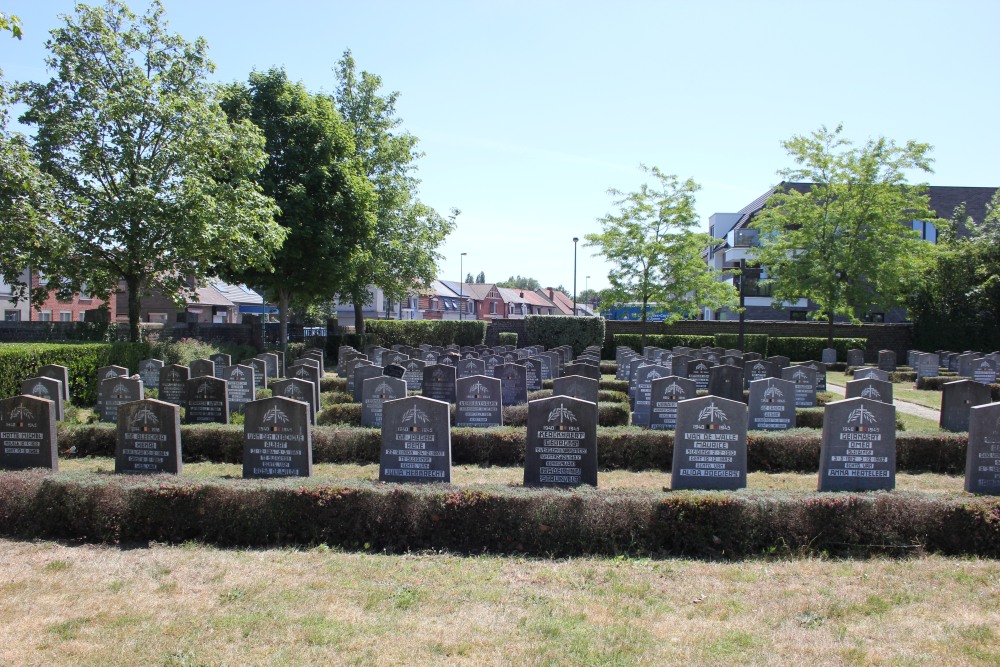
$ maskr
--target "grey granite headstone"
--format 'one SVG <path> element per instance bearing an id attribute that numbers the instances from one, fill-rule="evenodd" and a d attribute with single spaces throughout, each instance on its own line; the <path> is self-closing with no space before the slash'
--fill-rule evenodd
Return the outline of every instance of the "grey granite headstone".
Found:
<path id="1" fill-rule="evenodd" d="M 451 482 L 450 408 L 449 403 L 419 396 L 414 396 L 386 402 L 383 407 L 379 480 L 383 482 Z"/>
<path id="2" fill-rule="evenodd" d="M 143 381 L 144 389 L 159 390 L 159 381 L 161 369 L 164 367 L 164 361 L 157 359 L 146 359 L 139 362 L 137 368 L 137 372 Z"/>
<path id="3" fill-rule="evenodd" d="M 379 377 L 373 377 L 365 379 L 362 386 L 362 397 L 361 426 L 380 428 L 382 424 L 383 414 L 383 404 L 388 401 L 407 397 L 407 384 L 401 379 L 383 375 Z"/>
<path id="4" fill-rule="evenodd" d="M 784 430 L 796 428 L 795 384 L 788 380 L 771 377 L 751 382 L 749 397 L 749 430 Z"/>
<path id="5" fill-rule="evenodd" d="M 578 375 L 591 378 L 599 381 L 601 376 L 600 370 L 599 366 L 594 365 L 581 362 L 578 363 L 574 362 L 565 365 L 562 370 L 562 374 L 569 375 Z"/>
<path id="6" fill-rule="evenodd" d="M 276 355 L 277 359 L 276 373 L 278 377 L 285 377 L 286 364 L 285 363 L 285 355 L 283 351 L 279 350 L 276 350 L 272 353 Z"/>
<path id="7" fill-rule="evenodd" d="M 789 357 L 781 355 L 775 355 L 768 357 L 764 360 L 772 363 L 776 365 L 782 369 L 786 368 L 791 364 Z"/>
<path id="8" fill-rule="evenodd" d="M 853 491 L 892 490 L 895 486 L 896 460 L 896 409 L 893 405 L 861 398 L 852 398 L 827 404 L 825 408 L 818 485 L 818 491 Z"/>
<path id="9" fill-rule="evenodd" d="M 889 380 L 888 372 L 883 370 L 870 367 L 863 368 L 859 368 L 855 370 L 853 375 L 854 379 L 860 379 L 873 378 L 888 382 Z"/>
<path id="10" fill-rule="evenodd" d="M 743 370 L 740 366 L 724 364 L 711 367 L 709 371 L 709 380 L 708 391 L 710 395 L 742 402 L 744 389 L 744 375 Z"/>
<path id="11" fill-rule="evenodd" d="M 972 407 L 970 411 L 969 438 L 965 476 L 965 490 L 970 493 L 994 495 L 1000 495 L 1000 401 L 984 405 Z"/>
<path id="12" fill-rule="evenodd" d="M 267 388 L 266 363 L 262 359 L 252 358 L 243 361 L 240 365 L 250 365 L 254 370 L 254 380 L 256 389 L 262 389 Z"/>
<path id="13" fill-rule="evenodd" d="M 295 379 L 302 380 L 313 383 L 314 392 L 313 405 L 317 407 L 320 405 L 320 382 L 322 374 L 319 368 L 311 365 L 300 364 L 289 367 L 286 371 L 286 377 L 289 379 Z"/>
<path id="14" fill-rule="evenodd" d="M 540 381 L 552 380 L 554 378 L 551 371 L 551 360 L 549 356 L 542 354 L 534 355 L 529 359 L 537 361 L 539 365 L 540 373 Z"/>
<path id="15" fill-rule="evenodd" d="M 477 375 L 486 375 L 486 365 L 484 361 L 480 359 L 468 358 L 462 360 L 457 367 L 457 377 L 460 379 L 470 377 Z"/>
<path id="16" fill-rule="evenodd" d="M 254 370 L 251 366 L 241 365 L 228 366 L 223 370 L 222 377 L 227 383 L 227 397 L 230 413 L 242 412 L 245 405 L 255 399 Z"/>
<path id="17" fill-rule="evenodd" d="M 483 357 L 483 361 L 485 362 L 485 370 L 486 374 L 492 376 L 493 372 L 496 367 L 505 363 L 502 355 L 496 354 L 490 354 Z"/>
<path id="18" fill-rule="evenodd" d="M 223 353 L 217 353 L 209 356 L 209 358 L 213 363 L 214 367 L 214 373 L 215 377 L 222 378 L 224 369 L 232 365 L 232 359 L 231 355 Z"/>
<path id="19" fill-rule="evenodd" d="M 226 380 L 212 376 L 203 375 L 190 378 L 186 384 L 184 424 L 218 423 L 229 424 L 229 412 Z"/>
<path id="20" fill-rule="evenodd" d="M 893 385 L 891 383 L 873 378 L 865 378 L 863 379 L 850 381 L 846 382 L 845 398 L 865 398 L 891 404 L 893 403 Z"/>
<path id="21" fill-rule="evenodd" d="M 400 351 L 394 351 L 383 355 L 383 361 L 386 366 L 393 364 L 404 365 L 404 362 L 410 360 L 410 356 Z"/>
<path id="22" fill-rule="evenodd" d="M 64 418 L 63 395 L 62 383 L 58 380 L 53 379 L 49 377 L 37 377 L 22 381 L 20 390 L 22 395 L 28 395 L 52 401 L 56 420 L 62 422 Z"/>
<path id="23" fill-rule="evenodd" d="M 503 407 L 522 404 L 527 402 L 526 376 L 526 368 L 518 364 L 504 364 L 494 369 L 494 376 L 500 379 L 502 383 L 501 390 Z"/>
<path id="24" fill-rule="evenodd" d="M 456 369 L 452 366 L 436 364 L 424 367 L 422 387 L 422 396 L 447 403 L 454 403 L 456 394 Z"/>
<path id="25" fill-rule="evenodd" d="M 434 351 L 430 350 L 423 353 L 420 358 L 423 362 L 429 366 L 434 365 L 438 365 L 440 356 L 440 354 Z"/>
<path id="26" fill-rule="evenodd" d="M 632 417 L 632 423 L 637 426 L 648 427 L 650 420 L 652 396 L 652 385 L 654 381 L 671 375 L 671 370 L 663 366 L 648 364 L 638 368 L 634 375 L 635 386 L 636 387 Z"/>
<path id="27" fill-rule="evenodd" d="M 847 351 L 847 367 L 858 367 L 864 365 L 864 354 L 863 350 L 852 348 Z"/>
<path id="28" fill-rule="evenodd" d="M 49 377 L 58 380 L 63 383 L 63 397 L 65 401 L 70 401 L 69 374 L 68 367 L 56 364 L 48 364 L 41 366 L 38 370 L 37 375 L 43 377 Z"/>
<path id="29" fill-rule="evenodd" d="M 526 388 L 527 392 L 538 391 L 542 389 L 542 374 L 541 363 L 538 359 L 531 357 L 524 357 L 518 362 L 526 368 Z"/>
<path id="30" fill-rule="evenodd" d="M 923 353 L 918 356 L 916 370 L 918 378 L 925 377 L 935 377 L 939 375 L 939 371 L 940 360 L 939 355 L 935 353 Z"/>
<path id="31" fill-rule="evenodd" d="M 802 365 L 785 367 L 782 371 L 782 379 L 792 381 L 795 385 L 795 403 L 796 407 L 815 407 L 817 402 L 816 399 L 816 370 Z"/>
<path id="32" fill-rule="evenodd" d="M 942 398 L 939 424 L 941 429 L 954 432 L 968 431 L 969 425 L 970 409 L 975 406 L 988 404 L 991 400 L 990 390 L 989 386 L 967 379 L 946 383 L 942 386 Z"/>
<path id="33" fill-rule="evenodd" d="M 989 358 L 983 357 L 976 360 L 973 366 L 972 373 L 973 380 L 984 384 L 993 384 L 997 382 L 997 362 Z"/>
<path id="34" fill-rule="evenodd" d="M 174 364 L 163 366 L 160 371 L 158 397 L 159 395 L 159 400 L 181 406 L 185 405 L 186 389 L 187 382 L 190 377 L 190 369 L 185 366 Z"/>
<path id="35" fill-rule="evenodd" d="M 747 458 L 746 453 L 748 416 L 746 404 L 713 396 L 706 396 L 678 402 L 671 477 L 671 490 L 695 489 L 718 490 L 731 490 L 745 488 L 747 484 Z"/>
<path id="36" fill-rule="evenodd" d="M 501 380 L 483 375 L 477 375 L 457 379 L 456 427 L 480 427 L 485 428 L 503 425 L 502 416 L 502 393 Z"/>
<path id="37" fill-rule="evenodd" d="M 360 403 L 362 399 L 363 382 L 367 379 L 384 375 L 384 367 L 370 364 L 368 365 L 359 365 L 354 369 L 353 378 L 353 382 L 351 388 L 354 403 Z"/>
<path id="38" fill-rule="evenodd" d="M 888 372 L 895 371 L 897 365 L 895 352 L 891 350 L 880 350 L 878 353 L 878 369 Z"/>
<path id="39" fill-rule="evenodd" d="M 309 406 L 311 423 L 315 425 L 316 421 L 318 406 L 314 399 L 315 393 L 315 386 L 312 382 L 295 378 L 278 380 L 271 383 L 272 395 L 307 403 Z"/>
<path id="40" fill-rule="evenodd" d="M 696 385 L 699 390 L 708 391 L 710 375 L 710 370 L 713 365 L 710 361 L 703 359 L 695 359 L 687 363 L 687 378 L 695 381 Z"/>
<path id="41" fill-rule="evenodd" d="M 215 365 L 210 359 L 198 359 L 190 362 L 189 366 L 192 378 L 204 376 L 215 376 Z"/>
<path id="42" fill-rule="evenodd" d="M 393 363 L 384 367 L 383 371 L 383 375 L 399 379 L 403 379 L 406 373 L 406 369 L 402 365 Z"/>
<path id="43" fill-rule="evenodd" d="M 958 356 L 958 374 L 962 377 L 973 377 L 973 369 L 977 359 L 979 359 L 981 355 L 979 353 L 971 352 L 967 352 Z"/>
<path id="44" fill-rule="evenodd" d="M 596 411 L 592 403 L 565 396 L 554 396 L 549 398 L 531 401 L 528 408 L 528 419 L 523 482 L 525 486 L 543 486 L 566 487 L 582 485 L 598 486 L 598 464 Z"/>
<path id="45" fill-rule="evenodd" d="M 345 364 L 346 381 L 346 391 L 353 396 L 355 392 L 355 385 L 356 377 L 355 373 L 356 369 L 362 366 L 373 366 L 374 364 L 367 359 L 355 358 Z"/>
<path id="46" fill-rule="evenodd" d="M 669 376 L 652 381 L 651 402 L 649 428 L 656 430 L 675 430 L 677 421 L 677 406 L 680 401 L 696 398 L 696 383 L 692 380 L 674 375 Z"/>
<path id="47" fill-rule="evenodd" d="M 257 355 L 254 357 L 265 361 L 265 369 L 267 380 L 278 377 L 278 358 L 277 354 L 265 352 Z"/>
<path id="48" fill-rule="evenodd" d="M 566 396 L 586 401 L 597 405 L 599 398 L 599 382 L 591 378 L 587 378 L 582 376 L 566 375 L 555 379 L 553 382 L 553 395 L 560 396 Z"/>
<path id="49" fill-rule="evenodd" d="M 312 472 L 311 428 L 308 404 L 281 397 L 273 397 L 248 403 L 245 407 L 245 416 L 243 446 L 243 478 L 298 477 L 310 477 Z"/>
<path id="50" fill-rule="evenodd" d="M 422 391 L 424 370 L 426 366 L 424 362 L 420 360 L 412 358 L 404 363 L 405 372 L 402 378 L 407 384 L 408 391 Z"/>
<path id="51" fill-rule="evenodd" d="M 563 374 L 561 368 L 562 368 L 561 355 L 557 352 L 549 350 L 551 351 L 543 351 L 540 356 L 548 357 L 549 361 L 549 369 L 552 380 L 559 377 Z"/>
<path id="52" fill-rule="evenodd" d="M 114 376 L 100 381 L 98 389 L 98 408 L 101 421 L 115 423 L 117 419 L 118 407 L 125 403 L 139 400 L 143 398 L 143 388 L 141 380 L 118 376 Z"/>
<path id="53" fill-rule="evenodd" d="M 670 366 L 674 375 L 681 377 L 687 378 L 689 364 L 697 360 L 697 358 L 687 354 L 674 352 L 672 358 Z"/>
<path id="54" fill-rule="evenodd" d="M 0 400 L 0 469 L 11 470 L 38 468 L 58 469 L 58 460 L 56 419 L 53 402 L 45 399 L 26 395 L 22 395 Z"/>
<path id="55" fill-rule="evenodd" d="M 800 364 L 803 366 L 811 368 L 816 371 L 816 382 L 815 387 L 817 392 L 823 392 L 827 391 L 827 380 L 826 375 L 827 371 L 826 366 L 823 362 L 811 361 Z"/>
<path id="56" fill-rule="evenodd" d="M 837 352 L 835 348 L 823 348 L 821 355 L 821 361 L 826 364 L 836 363 L 837 357 Z"/>
<path id="57" fill-rule="evenodd" d="M 115 473 L 124 473 L 181 473 L 183 468 L 181 446 L 180 423 L 180 408 L 174 404 L 156 400 L 140 400 L 119 406 L 115 458 Z"/>
<path id="58" fill-rule="evenodd" d="M 776 378 L 781 378 L 782 369 L 775 364 L 764 360 L 755 360 L 745 365 L 744 370 L 745 388 L 749 388 L 751 382 L 771 377 Z"/>
<path id="59" fill-rule="evenodd" d="M 97 379 L 99 384 L 103 379 L 108 379 L 116 377 L 127 377 L 129 374 L 128 369 L 124 367 L 115 365 L 100 367 L 97 372 Z"/>

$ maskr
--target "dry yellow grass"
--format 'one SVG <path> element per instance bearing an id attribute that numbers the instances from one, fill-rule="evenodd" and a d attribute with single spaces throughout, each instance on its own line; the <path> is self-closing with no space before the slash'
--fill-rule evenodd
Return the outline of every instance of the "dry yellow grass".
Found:
<path id="1" fill-rule="evenodd" d="M 192 545 L 127 550 L 105 547 L 0 541 L 0 664 L 13 665 L 769 665 L 1000 665 L 1000 563 L 931 557 L 902 561 L 757 561 L 726 564 L 685 561 L 578 559 L 560 561 L 440 555 L 391 556 L 311 550 L 228 551 Z"/>

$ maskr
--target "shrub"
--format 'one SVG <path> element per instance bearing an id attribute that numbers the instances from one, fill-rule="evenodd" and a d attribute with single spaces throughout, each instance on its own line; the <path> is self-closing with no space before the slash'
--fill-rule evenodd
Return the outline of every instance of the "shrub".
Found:
<path id="1" fill-rule="evenodd" d="M 71 399 L 79 405 L 91 405 L 96 401 L 97 381 L 97 368 L 109 365 L 121 365 L 134 372 L 142 359 L 149 357 L 150 349 L 146 343 L 84 343 L 80 344 L 20 343 L 5 343 L 0 346 L 0 397 L 7 397 L 19 394 L 21 381 L 35 376 L 40 365 L 57 364 L 68 367 Z"/>
<path id="2" fill-rule="evenodd" d="M 574 355 L 579 355 L 589 346 L 600 346 L 604 345 L 605 325 L 603 317 L 541 316 L 530 315 L 525 318 L 527 345 L 542 345 L 547 349 L 565 345 L 572 346 Z"/>
<path id="3" fill-rule="evenodd" d="M 321 393 L 328 392 L 334 392 L 338 391 L 342 392 L 346 392 L 347 384 L 347 380 L 334 375 L 327 375 L 320 378 L 320 389 Z"/>
<path id="4" fill-rule="evenodd" d="M 373 335 L 376 343 L 387 348 L 396 344 L 418 346 L 422 343 L 443 346 L 454 344 L 462 346 L 473 346 L 483 344 L 485 339 L 487 323 L 483 321 L 471 320 L 460 321 L 448 320 L 374 320 L 367 323 L 367 332 Z"/>
<path id="5" fill-rule="evenodd" d="M 931 391 L 943 391 L 943 385 L 952 382 L 961 380 L 962 378 L 955 376 L 929 376 L 918 379 L 916 383 L 916 388 Z M 995 383 L 990 385 L 991 396 L 991 400 L 995 402 L 1000 400 L 1000 384 Z"/>
<path id="6" fill-rule="evenodd" d="M 769 338 L 768 334 L 744 334 L 744 352 L 748 352 L 759 353 L 764 357 L 768 356 L 768 342 Z M 735 334 L 722 333 L 714 335 L 714 346 L 729 349 L 737 349 L 739 336 Z"/>
<path id="7" fill-rule="evenodd" d="M 695 348 L 696 349 L 705 346 L 714 346 L 714 336 L 659 334 L 645 335 L 645 345 L 667 349 L 679 346 Z M 639 334 L 614 334 L 614 347 L 626 346 L 641 354 L 643 346 L 643 336 Z"/>
<path id="8" fill-rule="evenodd" d="M 785 356 L 794 361 L 820 360 L 822 356 L 822 351 L 827 345 L 827 339 L 820 337 L 773 337 L 768 338 L 768 352 L 770 356 Z M 867 345 L 867 338 L 834 338 L 832 347 L 837 350 L 837 358 L 846 360 L 847 350 L 852 348 L 865 349 Z"/>
<path id="9" fill-rule="evenodd" d="M 187 366 L 194 360 L 207 358 L 213 354 L 220 353 L 230 354 L 234 362 L 252 357 L 258 353 L 257 349 L 251 346 L 230 344 L 218 345 L 191 338 L 184 338 L 175 341 L 171 340 L 160 342 L 153 346 L 150 351 L 150 357 L 163 360 L 165 364 L 177 364 Z"/>
<path id="10" fill-rule="evenodd" d="M 501 345 L 510 345 L 517 346 L 518 342 L 518 334 L 515 332 L 499 332 L 498 335 L 498 343 Z"/>
<path id="11" fill-rule="evenodd" d="M 361 405 L 357 403 L 344 403 L 342 404 L 332 404 L 323 408 L 317 416 L 318 425 L 340 425 L 359 426 L 361 422 Z M 598 403 L 599 426 L 620 426 L 629 424 L 630 412 L 628 403 Z M 508 426 L 524 427 L 527 423 L 528 408 L 527 404 L 503 407 L 503 423 Z M 451 406 L 451 423 L 455 424 L 455 407 Z"/>

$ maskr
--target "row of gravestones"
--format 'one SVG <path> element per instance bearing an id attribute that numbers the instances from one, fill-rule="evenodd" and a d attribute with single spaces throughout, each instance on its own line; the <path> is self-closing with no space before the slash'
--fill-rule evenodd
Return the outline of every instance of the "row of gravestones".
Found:
<path id="1" fill-rule="evenodd" d="M 912 367 L 917 373 L 918 378 L 938 376 L 942 370 L 957 374 L 961 377 L 965 377 L 984 384 L 992 384 L 1000 382 L 1000 352 L 994 352 L 987 354 L 971 351 L 960 353 L 939 350 L 933 353 L 928 353 L 917 350 L 910 350 L 907 354 L 908 365 Z"/>
<path id="2" fill-rule="evenodd" d="M 741 402 L 710 396 L 678 401 L 670 488 L 720 490 L 746 488 L 748 407 Z M 851 398 L 826 405 L 817 488 L 821 491 L 892 490 L 895 486 L 895 407 L 865 398 Z M 566 395 L 529 402 L 524 472 L 525 486 L 597 486 L 597 404 Z M 407 397 L 384 403 L 380 459 L 380 480 L 390 482 L 450 482 L 452 473 L 449 404 L 424 397 Z M 249 478 L 312 476 L 311 422 L 308 403 L 279 397 L 248 402 L 244 427 L 243 476 Z M 137 400 L 117 407 L 116 473 L 182 472 L 179 406 L 156 400 Z M 0 469 L 58 468 L 54 402 L 26 395 L 0 400 Z M 1000 495 L 1000 406 L 999 402 L 972 408 L 965 486 L 969 492 Z"/>

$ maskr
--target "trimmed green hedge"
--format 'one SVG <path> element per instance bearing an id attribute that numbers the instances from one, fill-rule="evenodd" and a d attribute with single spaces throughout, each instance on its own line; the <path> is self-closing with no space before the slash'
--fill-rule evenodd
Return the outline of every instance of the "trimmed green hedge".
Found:
<path id="1" fill-rule="evenodd" d="M 108 543 L 197 541 L 227 547 L 261 547 L 326 544 L 348 549 L 394 552 L 510 553 L 544 557 L 569 557 L 590 555 L 677 556 L 734 560 L 754 556 L 877 556 L 928 552 L 994 558 L 1000 554 L 1000 498 L 961 498 L 915 493 L 736 493 L 575 490 L 536 490 L 490 486 L 459 488 L 447 485 L 386 485 L 368 482 L 330 486 L 311 481 L 197 482 L 162 476 L 146 478 L 22 472 L 0 475 L 0 535 L 23 539 L 58 539 Z"/>
<path id="2" fill-rule="evenodd" d="M 358 403 L 328 404 L 317 416 L 317 420 L 320 425 L 337 425 L 360 426 L 362 406 Z M 630 421 L 630 412 L 628 403 L 610 402 L 600 402 L 598 406 L 599 426 L 627 426 Z M 503 407 L 503 421 L 505 425 L 525 427 L 527 423 L 528 404 Z M 452 425 L 456 420 L 456 409 L 453 404 L 450 409 Z"/>
<path id="3" fill-rule="evenodd" d="M 597 429 L 599 460 L 601 469 L 670 470 L 674 432 L 641 429 L 634 427 L 609 427 Z M 815 429 L 800 429 L 779 432 L 751 431 L 748 435 L 748 467 L 749 471 L 817 473 L 822 434 Z M 903 432 L 897 435 L 897 468 L 900 472 L 964 474 L 968 434 Z M 506 426 L 492 429 L 452 428 L 452 460 L 456 464 L 517 466 L 523 464 L 526 435 L 524 428 Z M 343 426 L 320 426 L 313 429 L 313 460 L 317 463 L 379 463 L 380 429 Z M 182 425 L 183 460 L 190 462 L 203 461 L 241 463 L 243 427 L 227 425 Z M 59 451 L 65 455 L 72 451 L 77 456 L 113 456 L 115 449 L 115 427 L 109 423 L 59 428 Z"/>
<path id="4" fill-rule="evenodd" d="M 773 337 L 768 338 L 768 356 L 786 356 L 792 361 L 799 361 L 820 360 L 822 356 L 822 351 L 827 345 L 827 339 L 822 337 Z M 867 343 L 867 338 L 834 338 L 833 347 L 837 352 L 837 358 L 846 360 L 847 350 L 853 348 L 866 349 Z"/>
<path id="5" fill-rule="evenodd" d="M 464 346 L 473 346 L 483 344 L 485 340 L 487 322 L 472 320 L 457 321 L 449 320 L 372 320 L 367 322 L 366 327 L 368 334 L 373 335 L 376 343 L 386 348 L 396 344 L 416 347 L 423 343 L 442 346 L 453 344 Z"/>
<path id="6" fill-rule="evenodd" d="M 650 334 L 645 336 L 645 345 L 659 348 L 668 349 L 678 346 L 690 347 L 696 349 L 705 346 L 713 346 L 715 342 L 714 336 L 686 335 L 660 334 Z M 614 347 L 626 346 L 642 354 L 643 336 L 639 334 L 615 334 L 613 337 Z"/>
<path id="7" fill-rule="evenodd" d="M 748 352 L 759 353 L 764 357 L 768 356 L 768 342 L 769 338 L 768 334 L 744 334 L 744 352 Z M 724 334 L 714 334 L 714 345 L 728 349 L 737 349 L 739 336 L 735 334 L 722 333 Z"/>
<path id="8" fill-rule="evenodd" d="M 150 356 L 150 346 L 145 343 L 122 343 L 51 344 L 45 343 L 0 343 L 0 397 L 9 397 L 19 394 L 21 381 L 35 376 L 39 367 L 48 364 L 60 364 L 68 367 L 71 399 L 76 405 L 91 405 L 96 402 L 97 380 L 97 369 L 109 365 L 124 366 L 134 373 L 140 361 Z"/>
<path id="9" fill-rule="evenodd" d="M 918 379 L 916 383 L 916 388 L 931 391 L 943 391 L 943 384 L 959 381 L 964 378 L 953 376 L 929 376 Z M 990 385 L 991 397 L 991 401 L 1000 401 L 1000 384 L 995 383 Z"/>
<path id="10" fill-rule="evenodd" d="M 525 317 L 526 339 L 525 346 L 542 345 L 547 349 L 565 345 L 572 346 L 574 356 L 581 354 L 586 348 L 593 345 L 603 346 L 605 336 L 605 320 L 601 317 L 541 316 L 530 315 Z"/>
<path id="11" fill-rule="evenodd" d="M 498 335 L 498 343 L 501 345 L 508 345 L 517 346 L 518 342 L 518 334 L 515 332 L 499 332 Z"/>

